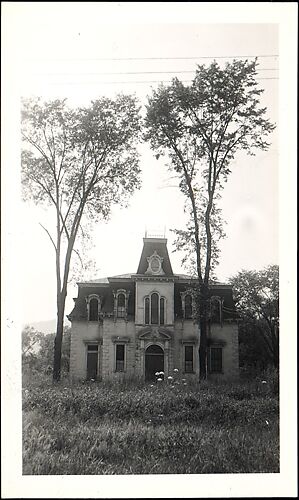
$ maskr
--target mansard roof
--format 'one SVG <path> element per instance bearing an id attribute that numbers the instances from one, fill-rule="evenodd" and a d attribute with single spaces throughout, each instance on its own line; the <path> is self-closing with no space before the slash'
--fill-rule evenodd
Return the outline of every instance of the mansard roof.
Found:
<path id="1" fill-rule="evenodd" d="M 157 255 L 163 259 L 162 268 L 166 276 L 173 276 L 173 272 L 168 253 L 167 246 L 167 238 L 143 238 L 143 248 L 137 271 L 137 274 L 146 274 L 148 267 L 148 259 L 156 252 Z"/>
<path id="2" fill-rule="evenodd" d="M 79 288 L 74 308 L 68 318 L 87 319 L 86 298 L 88 295 L 96 293 L 101 297 L 101 304 L 102 312 L 107 313 L 113 313 L 114 302 L 113 291 L 124 288 L 130 292 L 128 304 L 128 315 L 133 317 L 135 313 L 135 281 L 142 280 L 174 281 L 174 305 L 175 317 L 181 317 L 181 293 L 196 286 L 197 281 L 196 277 L 185 274 L 174 274 L 171 265 L 167 248 L 167 239 L 163 238 L 143 238 L 143 247 L 137 273 L 128 273 L 81 282 L 77 283 Z M 231 285 L 217 282 L 210 283 L 210 296 L 222 296 L 226 312 L 224 310 L 224 319 L 231 317 L 235 308 L 233 298 Z M 161 263 L 156 274 L 149 266 L 151 259 L 157 259 Z"/>

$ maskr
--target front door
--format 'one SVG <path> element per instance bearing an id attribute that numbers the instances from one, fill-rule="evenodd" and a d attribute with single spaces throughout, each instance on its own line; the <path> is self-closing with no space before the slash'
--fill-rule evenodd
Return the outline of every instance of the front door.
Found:
<path id="1" fill-rule="evenodd" d="M 160 346 L 156 345 L 151 345 L 146 349 L 145 356 L 145 381 L 151 381 L 155 380 L 155 373 L 158 372 L 164 371 L 164 354 L 163 350 Z"/>

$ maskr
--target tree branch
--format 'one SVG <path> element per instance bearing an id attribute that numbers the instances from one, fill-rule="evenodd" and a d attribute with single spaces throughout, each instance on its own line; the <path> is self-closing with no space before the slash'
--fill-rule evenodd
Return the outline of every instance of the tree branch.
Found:
<path id="1" fill-rule="evenodd" d="M 53 239 L 49 231 L 40 223 L 39 224 L 45 231 L 48 235 L 54 247 L 56 253 L 57 249 L 57 248 Z"/>

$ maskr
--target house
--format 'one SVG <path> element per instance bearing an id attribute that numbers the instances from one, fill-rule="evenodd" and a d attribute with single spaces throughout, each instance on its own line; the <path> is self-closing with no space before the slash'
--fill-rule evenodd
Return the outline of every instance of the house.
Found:
<path id="1" fill-rule="evenodd" d="M 199 354 L 200 334 L 198 325 L 192 318 L 194 303 L 192 292 L 196 280 L 190 276 L 173 273 L 165 238 L 148 238 L 143 239 L 143 248 L 136 274 L 125 274 L 86 282 L 78 283 L 78 297 L 74 299 L 75 303 L 74 308 L 68 317 L 71 322 L 71 340 L 70 373 L 72 380 L 81 379 L 111 380 L 138 379 L 147 381 L 154 380 L 156 372 L 164 371 L 166 378 L 176 367 L 186 380 L 199 381 Z M 211 292 L 208 340 L 208 369 L 210 378 L 231 379 L 238 377 L 238 326 L 234 316 L 234 305 L 231 286 L 223 284 L 211 285 Z"/>

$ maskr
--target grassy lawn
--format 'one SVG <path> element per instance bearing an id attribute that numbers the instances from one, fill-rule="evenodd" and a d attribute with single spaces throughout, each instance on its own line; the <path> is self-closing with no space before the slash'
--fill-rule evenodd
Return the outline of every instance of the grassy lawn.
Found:
<path id="1" fill-rule="evenodd" d="M 23 390 L 23 474 L 175 474 L 279 472 L 279 425 L 277 384 L 270 381 L 266 384 L 257 379 L 254 383 L 231 385 L 205 383 L 200 386 L 184 386 L 180 384 L 171 387 L 164 383 L 152 386 L 112 385 L 100 383 L 87 383 L 71 387 L 66 382 L 53 387 L 50 382 L 38 385 L 26 384 Z"/>

